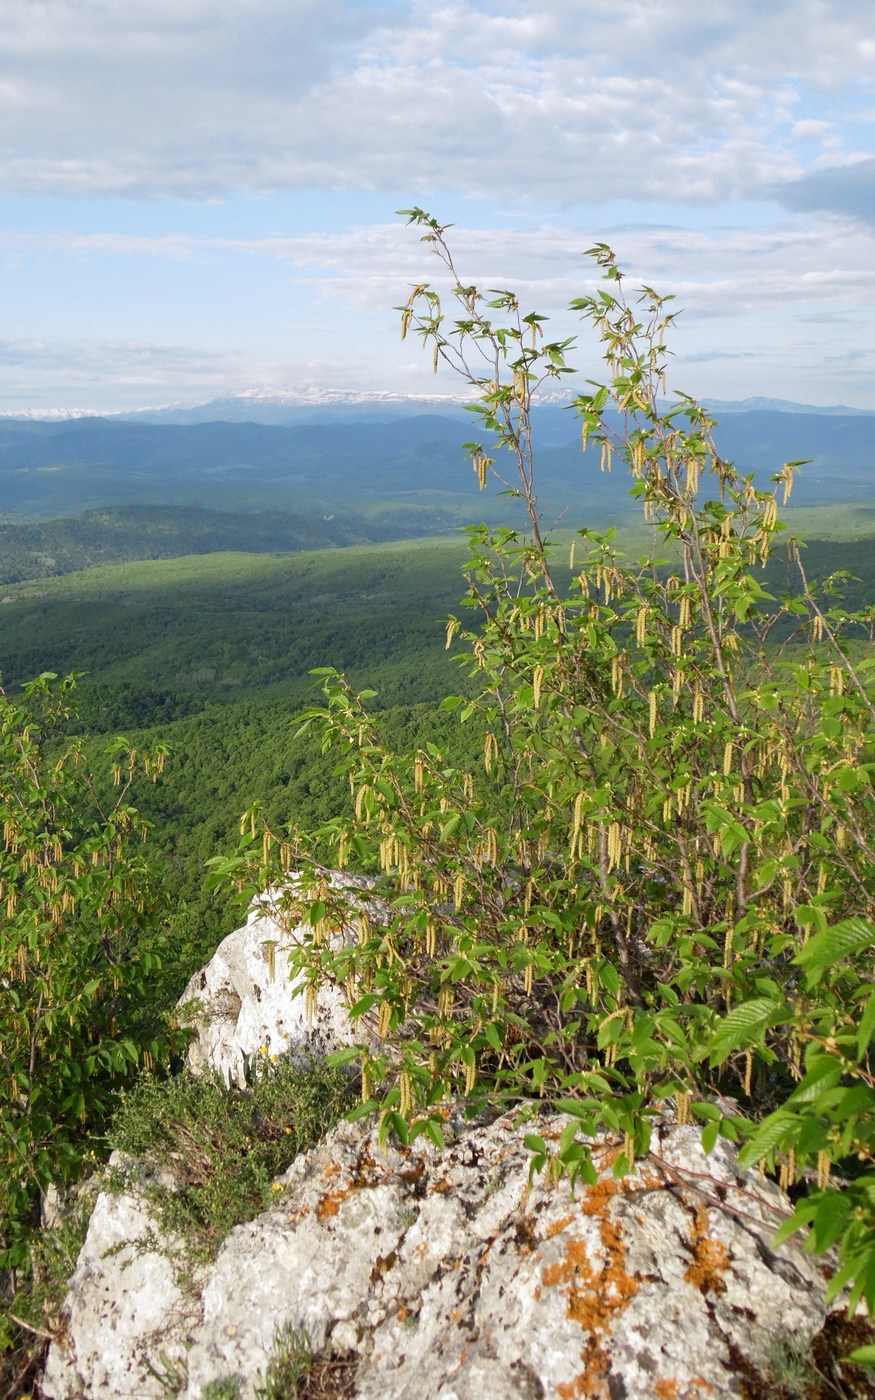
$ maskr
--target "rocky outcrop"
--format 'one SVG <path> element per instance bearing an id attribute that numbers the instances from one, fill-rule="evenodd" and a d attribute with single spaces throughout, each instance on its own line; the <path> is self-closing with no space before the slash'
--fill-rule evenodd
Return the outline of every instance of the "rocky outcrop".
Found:
<path id="1" fill-rule="evenodd" d="M 275 1183 L 271 1209 L 231 1232 L 212 1265 L 192 1278 L 182 1266 L 179 1243 L 157 1242 L 137 1192 L 100 1196 L 67 1298 L 67 1332 L 52 1345 L 43 1389 L 54 1400 L 176 1394 L 195 1400 L 218 1394 L 254 1397 L 272 1355 L 305 1332 L 325 1394 L 357 1400 L 687 1400 L 746 1395 L 758 1374 L 766 1379 L 777 1338 L 812 1338 L 826 1321 L 823 1265 L 793 1242 L 776 1252 L 769 1242 L 790 1205 L 777 1187 L 755 1174 L 740 1174 L 733 1148 L 721 1141 L 706 1159 L 695 1127 L 665 1124 L 655 1130 L 651 1152 L 630 1177 L 617 1181 L 611 1171 L 619 1145 L 605 1138 L 594 1147 L 600 1177 L 593 1187 L 530 1178 L 530 1159 L 522 1138 L 529 1130 L 555 1143 L 566 1120 L 545 1114 L 525 1125 L 512 1114 L 474 1127 L 451 1120 L 443 1154 L 425 1140 L 380 1148 L 375 1125 L 341 1123 L 318 1147 L 299 1156 Z"/>
<path id="2" fill-rule="evenodd" d="M 187 1061 L 193 1073 L 213 1072 L 226 1082 L 244 1086 L 250 1069 L 261 1058 L 288 1054 L 302 1060 L 323 1056 L 332 1049 L 362 1041 L 362 1027 L 353 1028 L 342 988 L 326 984 L 319 988 L 313 1005 L 307 1007 L 301 978 L 289 972 L 290 951 L 313 934 L 309 925 L 283 915 L 283 896 L 295 886 L 293 874 L 287 887 L 264 893 L 252 906 L 246 923 L 223 940 L 210 962 L 190 980 L 178 1004 L 179 1021 L 194 1030 Z M 334 891 L 343 891 L 349 916 L 330 934 L 333 946 L 357 940 L 359 916 L 364 909 L 376 913 L 376 902 L 370 894 L 372 881 L 340 872 L 326 872 L 326 881 Z"/>

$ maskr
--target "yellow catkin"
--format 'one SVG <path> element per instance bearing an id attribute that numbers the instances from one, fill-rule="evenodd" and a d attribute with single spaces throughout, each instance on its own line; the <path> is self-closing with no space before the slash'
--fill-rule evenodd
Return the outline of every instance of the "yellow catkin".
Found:
<path id="1" fill-rule="evenodd" d="M 401 1071 L 399 1077 L 400 1109 L 402 1116 L 408 1117 L 412 1111 L 413 1107 L 413 1101 L 411 1080 L 409 1072 L 406 1068 Z"/>
<path id="2" fill-rule="evenodd" d="M 305 991 L 305 1018 L 308 1026 L 312 1026 L 315 1019 L 316 1012 L 317 990 L 313 983 L 308 982 Z"/>
<path id="3" fill-rule="evenodd" d="M 271 983 L 275 981 L 276 961 L 276 944 L 273 940 L 266 944 L 267 950 L 268 969 L 269 979 Z"/>
<path id="4" fill-rule="evenodd" d="M 487 774 L 491 772 L 493 762 L 498 758 L 498 744 L 495 736 L 492 731 L 487 731 L 484 741 L 484 763 Z"/>
<path id="5" fill-rule="evenodd" d="M 451 988 L 448 984 L 444 984 L 439 991 L 437 1005 L 438 1015 L 442 1017 L 447 1017 L 451 1009 L 453 1000 L 453 993 Z"/>
<path id="6" fill-rule="evenodd" d="M 533 705 L 536 710 L 540 706 L 541 690 L 544 674 L 543 666 L 538 665 L 534 668 L 533 675 Z"/>
<path id="7" fill-rule="evenodd" d="M 372 1096 L 372 1082 L 368 1064 L 366 1062 L 362 1064 L 361 1075 L 361 1098 L 363 1103 L 367 1103 Z"/>
<path id="8" fill-rule="evenodd" d="M 750 1097 L 751 1089 L 753 1066 L 753 1056 L 751 1051 L 747 1051 L 745 1056 L 744 1092 L 746 1097 Z"/>
<path id="9" fill-rule="evenodd" d="M 453 889 L 454 905 L 455 912 L 460 912 L 464 899 L 465 885 L 464 874 L 460 871 L 455 877 Z"/>
<path id="10" fill-rule="evenodd" d="M 610 472 L 612 468 L 612 450 L 611 445 L 607 440 L 603 440 L 601 445 L 600 464 L 600 470 L 603 472 Z"/>
<path id="11" fill-rule="evenodd" d="M 654 735 L 657 725 L 658 711 L 658 704 L 656 692 L 651 690 L 648 697 L 649 713 L 649 733 L 651 737 Z"/>
<path id="12" fill-rule="evenodd" d="M 825 1189 L 829 1184 L 832 1164 L 827 1153 L 821 1150 L 817 1156 L 817 1187 L 821 1190 Z"/>
<path id="13" fill-rule="evenodd" d="M 525 968 L 524 975 L 524 992 L 526 996 L 531 996 L 533 985 L 533 966 L 531 963 Z"/>
<path id="14" fill-rule="evenodd" d="M 676 1116 L 678 1126 L 683 1126 L 689 1124 L 691 1120 L 691 1113 L 690 1109 L 691 1101 L 691 1094 L 685 1091 L 677 1091 L 675 1095 L 676 1107 Z"/>
<path id="15" fill-rule="evenodd" d="M 426 952 L 428 957 L 433 958 L 436 956 L 437 946 L 437 928 L 433 921 L 429 920 L 426 926 Z"/>
<path id="16" fill-rule="evenodd" d="M 387 1001 L 382 1001 L 380 1006 L 377 1031 L 379 1038 L 385 1039 L 389 1032 L 391 1024 L 391 1017 L 392 1011 L 391 1004 Z"/>
<path id="17" fill-rule="evenodd" d="M 465 1065 L 465 1096 L 471 1096 L 476 1085 L 477 1075 L 476 1063 L 472 1063 Z"/>
<path id="18" fill-rule="evenodd" d="M 727 741 L 724 746 L 723 763 L 723 776 L 728 777 L 732 770 L 734 747 L 732 741 Z"/>

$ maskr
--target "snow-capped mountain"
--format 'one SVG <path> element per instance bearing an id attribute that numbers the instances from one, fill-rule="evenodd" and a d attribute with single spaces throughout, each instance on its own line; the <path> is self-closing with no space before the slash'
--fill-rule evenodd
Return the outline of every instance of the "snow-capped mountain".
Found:
<path id="1" fill-rule="evenodd" d="M 459 415 L 472 396 L 443 394 L 414 395 L 391 391 L 354 391 L 307 384 L 284 389 L 259 386 L 194 404 L 175 403 L 134 410 L 111 410 L 68 408 L 34 408 L 0 410 L 0 419 L 39 422 L 58 422 L 86 418 L 103 418 L 131 422 L 190 424 L 212 421 L 251 422 L 274 425 L 362 418 L 387 418 L 422 414 Z M 705 400 L 705 406 L 717 415 L 757 412 L 857 416 L 875 411 L 838 406 L 817 406 L 793 403 L 784 400 L 758 397 L 737 401 Z M 538 395 L 538 405 L 549 408 L 564 406 L 569 398 L 568 385 Z"/>

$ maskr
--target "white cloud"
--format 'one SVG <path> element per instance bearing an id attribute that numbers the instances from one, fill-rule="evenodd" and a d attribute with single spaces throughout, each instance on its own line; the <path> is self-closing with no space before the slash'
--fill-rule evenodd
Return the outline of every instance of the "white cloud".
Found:
<path id="1" fill-rule="evenodd" d="M 813 84 L 826 93 L 838 83 L 867 80 L 875 63 L 875 12 L 824 0 L 710 0 L 624 0 L 539 0 L 538 5 L 501 0 L 436 4 L 415 0 L 391 7 L 296 0 L 48 0 L 6 8 L 0 87 L 0 185 L 12 193 L 220 196 L 231 190 L 265 191 L 308 185 L 416 190 L 443 186 L 472 195 L 522 195 L 579 202 L 632 196 L 697 203 L 745 193 L 803 174 L 791 135 L 801 121 L 796 85 Z"/>

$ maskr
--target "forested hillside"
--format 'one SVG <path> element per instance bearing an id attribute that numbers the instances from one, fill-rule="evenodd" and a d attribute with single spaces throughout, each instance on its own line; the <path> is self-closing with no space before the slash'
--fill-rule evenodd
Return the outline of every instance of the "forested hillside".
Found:
<path id="1" fill-rule="evenodd" d="M 0 485 L 4 511 L 23 517 L 48 517 L 137 503 L 190 505 L 209 509 L 287 511 L 308 515 L 357 513 L 415 526 L 418 511 L 440 511 L 443 523 L 460 523 L 485 512 L 489 520 L 506 522 L 517 517 L 496 481 L 479 497 L 474 474 L 459 471 L 459 443 L 466 431 L 456 417 L 421 414 L 384 422 L 332 423 L 274 426 L 252 423 L 148 424 L 89 418 L 59 423 L 0 421 Z M 761 411 L 729 413 L 715 431 L 720 454 L 753 472 L 760 486 L 788 459 L 814 459 L 797 486 L 799 503 L 872 502 L 872 470 L 875 463 L 875 415 L 829 415 Z M 615 513 L 626 492 L 600 471 L 600 453 L 582 450 L 574 419 L 551 407 L 533 421 L 539 459 L 539 495 L 546 518 L 553 519 L 568 509 Z M 499 450 L 498 464 L 513 469 Z M 608 413 L 606 421 L 619 425 L 619 418 Z"/>

